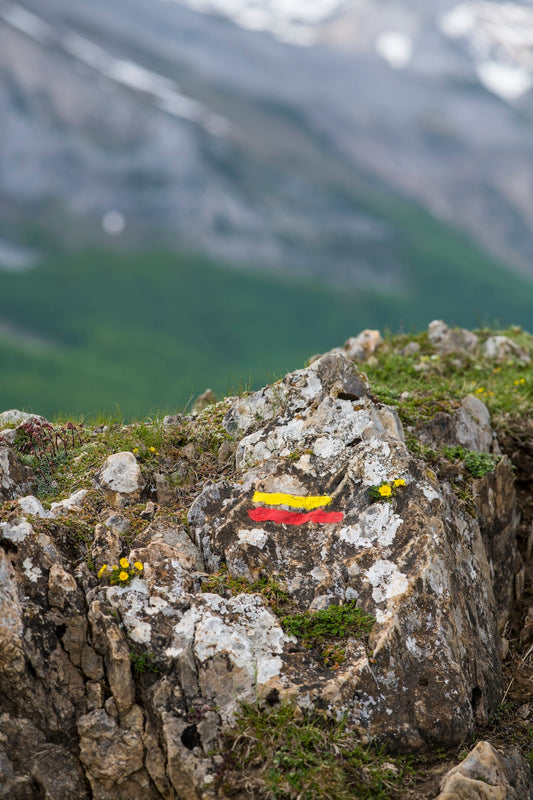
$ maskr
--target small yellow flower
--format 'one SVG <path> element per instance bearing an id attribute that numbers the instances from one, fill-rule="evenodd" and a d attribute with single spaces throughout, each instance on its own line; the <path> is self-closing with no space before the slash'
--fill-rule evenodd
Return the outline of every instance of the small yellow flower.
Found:
<path id="1" fill-rule="evenodd" d="M 107 564 L 104 564 L 101 568 L 98 573 L 98 578 L 101 578 L 104 573 L 105 572 L 106 572 L 108 568 Z"/>
<path id="2" fill-rule="evenodd" d="M 134 564 L 135 569 L 139 571 L 142 571 L 143 569 L 144 568 L 142 563 L 138 561 L 137 560 Z"/>
<path id="3" fill-rule="evenodd" d="M 523 378 L 521 378 L 514 381 L 514 385 L 517 386 L 525 383 L 525 379 Z"/>
<path id="4" fill-rule="evenodd" d="M 139 448 L 138 447 L 134 447 L 132 450 L 132 451 L 134 454 L 138 452 L 139 450 Z"/>
<path id="5" fill-rule="evenodd" d="M 156 448 L 152 446 L 149 448 L 150 452 L 154 453 L 156 452 Z"/>
<path id="6" fill-rule="evenodd" d="M 392 491 L 390 486 L 386 485 L 382 485 L 379 489 L 379 493 L 381 496 L 386 497 L 390 496 Z"/>
<path id="7" fill-rule="evenodd" d="M 485 392 L 485 388 L 483 387 L 479 387 L 479 388 L 475 390 L 476 395 L 477 394 L 480 394 Z"/>
<path id="8" fill-rule="evenodd" d="M 405 486 L 405 480 L 403 479 L 396 479 L 393 481 L 393 485 L 396 489 L 396 487 Z"/>
<path id="9" fill-rule="evenodd" d="M 124 571 L 121 571 L 118 576 L 120 581 L 124 582 L 128 580 L 130 576 L 128 575 L 130 574 Z"/>
<path id="10" fill-rule="evenodd" d="M 117 565 L 113 565 L 111 568 L 112 571 L 117 570 L 118 570 L 118 566 Z"/>
<path id="11" fill-rule="evenodd" d="M 121 558 L 119 562 L 120 566 L 125 569 L 126 569 L 130 566 L 129 561 L 125 558 Z"/>

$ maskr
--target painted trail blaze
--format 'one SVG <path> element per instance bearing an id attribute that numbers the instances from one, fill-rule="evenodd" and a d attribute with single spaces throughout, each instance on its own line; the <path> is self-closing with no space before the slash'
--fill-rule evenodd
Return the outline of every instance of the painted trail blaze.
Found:
<path id="1" fill-rule="evenodd" d="M 288 511 L 283 509 L 263 507 L 259 507 L 247 510 L 249 517 L 255 521 L 269 521 L 293 525 L 301 525 L 308 522 L 325 523 L 333 523 L 342 521 L 344 512 L 326 512 L 321 507 L 329 504 L 333 498 L 329 496 L 306 496 L 281 493 L 274 493 L 254 492 L 253 502 L 267 504 L 274 506 L 281 505 L 307 510 L 303 512 L 297 511 Z"/>

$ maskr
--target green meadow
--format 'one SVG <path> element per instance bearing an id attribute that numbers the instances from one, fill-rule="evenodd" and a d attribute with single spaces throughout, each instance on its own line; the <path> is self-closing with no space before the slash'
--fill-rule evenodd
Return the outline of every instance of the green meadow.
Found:
<path id="1" fill-rule="evenodd" d="M 318 283 L 232 269 L 195 255 L 166 252 L 55 254 L 35 269 L 22 273 L 0 272 L 0 409 L 23 408 L 49 416 L 115 414 L 128 418 L 181 410 L 208 385 L 220 396 L 265 384 L 302 365 L 309 356 L 342 344 L 350 336 L 367 327 L 409 332 L 423 329 L 437 316 L 450 323 L 470 326 L 518 324 L 531 329 L 533 286 L 486 259 L 475 247 L 428 218 L 422 211 L 390 209 L 387 213 L 407 232 L 396 247 L 405 271 L 402 290 L 378 281 L 364 290 L 340 289 Z"/>

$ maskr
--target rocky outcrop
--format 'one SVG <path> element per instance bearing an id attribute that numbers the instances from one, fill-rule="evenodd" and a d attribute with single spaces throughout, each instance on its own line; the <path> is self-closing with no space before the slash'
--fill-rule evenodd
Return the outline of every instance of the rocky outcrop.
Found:
<path id="1" fill-rule="evenodd" d="M 497 751 L 489 742 L 481 741 L 462 762 L 447 773 L 441 783 L 441 792 L 435 800 L 525 800 L 533 796 L 530 771 L 522 758 L 516 750 L 505 754 Z"/>
<path id="2" fill-rule="evenodd" d="M 156 465 L 149 449 L 142 465 L 132 451 L 113 453 L 94 470 L 92 484 L 48 505 L 30 494 L 33 476 L 8 444 L 3 444 L 5 502 L 0 519 L 0 798 L 131 800 L 201 800 L 224 795 L 219 785 L 221 731 L 231 725 L 243 701 L 274 706 L 293 702 L 303 714 L 313 710 L 340 720 L 363 741 L 374 739 L 394 750 L 411 753 L 458 744 L 491 717 L 502 697 L 502 638 L 509 615 L 524 589 L 524 566 L 517 548 L 518 509 L 510 461 L 499 454 L 487 409 L 478 397 L 467 397 L 446 419 L 421 426 L 421 439 L 436 448 L 459 445 L 492 456 L 494 464 L 482 475 L 461 478 L 469 487 L 465 496 L 407 447 L 398 411 L 374 399 L 368 380 L 344 354 L 334 350 L 268 388 L 224 403 L 222 427 L 217 428 L 218 468 L 236 456 L 234 472 L 197 483 L 186 518 L 176 514 L 169 476 L 182 480 L 175 462 L 193 464 L 195 445 L 171 432 L 184 424 L 183 416 L 167 417 L 168 455 Z M 522 761 L 482 743 L 442 783 L 439 800 L 458 797 L 525 798 L 530 789 Z M 335 634 L 338 647 L 334 661 L 291 626 L 289 620 L 357 606 L 365 616 L 366 628 Z M 193 423 L 202 426 L 219 408 L 197 412 Z M 88 549 L 73 548 L 76 535 L 86 544 L 88 519 L 92 527 Z M 279 606 L 268 592 L 252 588 L 273 586 L 282 598 Z"/>

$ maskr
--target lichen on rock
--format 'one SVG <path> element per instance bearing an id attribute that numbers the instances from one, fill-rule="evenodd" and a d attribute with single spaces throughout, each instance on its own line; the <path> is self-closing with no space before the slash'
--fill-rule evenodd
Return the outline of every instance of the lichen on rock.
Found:
<path id="1" fill-rule="evenodd" d="M 226 796 L 223 778 L 233 769 L 226 738 L 245 704 L 257 711 L 291 708 L 292 720 L 319 720 L 364 744 L 374 741 L 392 753 L 429 754 L 436 748 L 456 748 L 495 722 L 510 687 L 502 672 L 502 659 L 521 599 L 529 596 L 527 526 L 532 524 L 525 466 L 517 477 L 510 462 L 529 464 L 526 444 L 520 451 L 510 425 L 501 434 L 489 412 L 488 390 L 465 385 L 464 391 L 444 400 L 428 397 L 427 382 L 432 373 L 441 377 L 455 360 L 483 358 L 505 369 L 506 358 L 525 366 L 529 352 L 521 338 L 520 351 L 485 332 L 451 331 L 440 321 L 416 341 L 399 341 L 391 357 L 391 344 L 372 331 L 260 390 L 210 406 L 190 416 L 173 415 L 137 445 L 133 426 L 91 432 L 43 489 L 13 443 L 0 442 L 0 788 L 0 798 L 200 800 Z M 442 781 L 440 800 L 483 784 L 486 798 L 526 798 L 532 790 L 523 759 L 509 750 L 498 752 L 483 742 Z M 390 355 L 393 370 L 402 358 L 413 381 L 405 392 L 371 379 Z M 526 614 L 520 638 L 525 668 L 532 629 Z M 522 392 L 527 378 L 519 377 L 509 391 Z M 425 388 L 413 399 L 413 382 L 419 380 Z"/>

